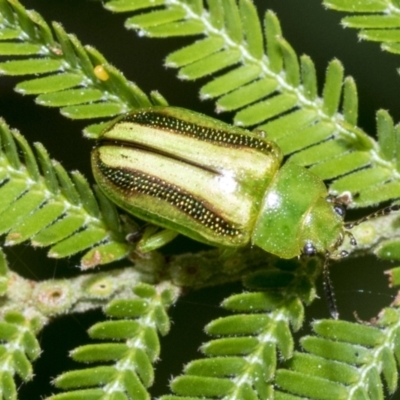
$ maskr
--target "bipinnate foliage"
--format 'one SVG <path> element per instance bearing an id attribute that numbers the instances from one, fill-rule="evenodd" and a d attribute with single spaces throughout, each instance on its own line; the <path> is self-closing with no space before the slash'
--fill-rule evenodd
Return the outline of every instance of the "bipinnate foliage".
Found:
<path id="1" fill-rule="evenodd" d="M 278 389 L 275 393 L 275 399 L 299 399 L 305 397 L 315 399 L 384 399 L 384 387 L 383 378 L 389 393 L 393 393 L 397 389 L 398 379 L 397 363 L 399 363 L 399 336 L 398 309 L 391 308 L 382 310 L 374 326 L 358 325 L 343 321 L 331 320 L 321 320 L 313 323 L 314 336 L 306 336 L 301 339 L 301 344 L 305 352 L 296 352 L 287 364 L 287 369 L 282 369 L 277 372 L 275 380 Z"/>
<path id="2" fill-rule="evenodd" d="M 271 299 L 266 293 L 249 293 L 233 296 L 225 300 L 223 306 L 237 312 L 251 312 L 251 314 L 240 314 L 215 320 L 206 327 L 206 332 L 219 337 L 202 346 L 202 351 L 208 358 L 197 360 L 189 363 L 185 368 L 185 374 L 174 379 L 171 384 L 171 389 L 176 394 L 163 396 L 161 400 L 178 400 L 185 396 L 191 399 L 212 399 L 217 397 L 227 399 L 276 399 L 280 400 L 313 399 L 384 399 L 384 381 L 388 390 L 391 394 L 397 389 L 398 375 L 397 364 L 399 360 L 399 337 L 400 333 L 398 309 L 384 309 L 373 327 L 336 320 L 321 320 L 313 323 L 314 336 L 304 336 L 300 342 L 305 352 L 293 352 L 293 340 L 290 334 L 289 322 L 294 330 L 301 324 L 302 306 L 294 300 L 274 309 L 277 299 Z M 277 370 L 276 349 L 280 352 L 286 367 Z M 254 312 L 264 312 L 270 310 L 269 314 L 254 314 Z"/>
<path id="3" fill-rule="evenodd" d="M 53 23 L 52 29 L 37 12 L 25 10 L 17 1 L 0 0 L 0 13 L 2 26 L 0 36 L 0 55 L 15 58 L 19 58 L 0 63 L 0 74 L 19 76 L 27 75 L 31 77 L 17 85 L 16 91 L 25 95 L 37 95 L 36 103 L 50 107 L 59 107 L 62 114 L 69 118 L 76 119 L 107 118 L 128 111 L 133 108 L 150 106 L 152 104 L 148 97 L 133 83 L 126 80 L 120 71 L 108 64 L 102 55 L 95 49 L 90 46 L 84 47 L 74 35 L 68 35 L 59 23 Z M 103 66 L 107 71 L 108 79 L 102 80 L 95 73 L 94 66 Z M 103 128 L 104 124 L 96 125 L 87 128 L 88 135 L 98 132 Z"/>
<path id="4" fill-rule="evenodd" d="M 40 355 L 40 346 L 35 336 L 42 326 L 39 318 L 24 316 L 22 312 L 3 309 L 0 325 L 0 370 L 0 399 L 17 399 L 17 385 L 14 379 L 17 374 L 21 381 L 26 382 L 33 378 L 33 371 L 32 362 L 36 360 Z M 11 283 L 10 278 L 9 271 L 3 251 L 0 249 L 0 292 L 2 297 L 7 291 Z"/>
<path id="5" fill-rule="evenodd" d="M 216 397 L 240 399 L 265 399 L 274 398 L 273 378 L 276 372 L 278 350 L 283 359 L 290 359 L 293 355 L 294 343 L 290 330 L 298 330 L 302 325 L 304 314 L 302 303 L 296 296 L 271 295 L 264 292 L 252 292 L 232 296 L 223 302 L 222 307 L 237 314 L 215 320 L 206 326 L 206 332 L 215 338 L 203 345 L 201 350 L 207 358 L 197 360 L 189 363 L 185 368 L 185 374 L 174 379 L 171 384 L 171 389 L 177 395 L 167 395 L 162 397 L 163 400 L 179 400 L 183 395 L 198 399 L 202 398 L 211 399 Z"/>
<path id="6" fill-rule="evenodd" d="M 45 148 L 39 143 L 35 143 L 36 157 L 29 145 L 21 134 L 8 128 L 4 121 L 0 121 L 0 147 L 1 179 L 3 183 L 0 189 L 2 217 L 0 221 L 0 233 L 7 233 L 4 245 L 9 246 L 24 242 L 29 239 L 34 247 L 50 246 L 48 257 L 61 258 L 87 250 L 81 261 L 84 268 L 105 263 L 124 257 L 128 252 L 120 222 L 114 205 L 98 190 L 96 198 L 83 175 L 76 171 L 69 175 L 59 163 L 51 160 Z"/>
<path id="7" fill-rule="evenodd" d="M 3 344 L 0 347 L 1 359 L 0 363 L 1 367 L 0 378 L 0 395 L 2 399 L 10 399 L 17 398 L 17 386 L 14 380 L 16 374 L 25 383 L 33 378 L 33 371 L 32 362 L 36 360 L 40 355 L 40 347 L 35 335 L 40 327 L 36 320 L 27 318 L 20 314 L 11 312 L 6 314 L 0 324 L 0 336 Z"/>
<path id="8" fill-rule="evenodd" d="M 0 124 L 0 233 L 6 234 L 5 246 L 30 241 L 33 246 L 50 246 L 49 256 L 60 258 L 83 252 L 81 267 L 88 268 L 130 256 L 137 269 L 99 273 L 57 282 L 51 279 L 39 288 L 55 303 L 66 298 L 68 305 L 62 308 L 41 307 L 40 314 L 12 301 L 10 275 L 1 256 L 0 285 L 3 303 L 0 333 L 4 365 L 0 379 L 0 398 L 16 399 L 14 374 L 26 381 L 32 378 L 31 362 L 40 355 L 35 335 L 54 316 L 103 306 L 108 320 L 94 325 L 89 332 L 90 338 L 104 342 L 79 347 L 72 352 L 74 360 L 97 365 L 62 374 L 53 383 L 65 392 L 50 397 L 54 399 L 150 399 L 148 388 L 154 381 L 153 364 L 160 354 L 158 334 L 165 335 L 169 329 L 167 310 L 179 294 L 179 286 L 200 287 L 242 278 L 249 292 L 230 296 L 222 305 L 231 315 L 210 322 L 205 329 L 212 339 L 201 347 L 206 357 L 187 364 L 183 374 L 171 382 L 173 394 L 164 396 L 163 400 L 212 398 L 235 399 L 357 399 L 383 399 L 383 375 L 388 393 L 396 391 L 399 361 L 399 315 L 396 307 L 385 309 L 371 326 L 340 321 L 318 321 L 313 324 L 314 334 L 301 340 L 305 352 L 296 352 L 292 332 L 301 328 L 304 320 L 304 307 L 316 297 L 315 284 L 321 266 L 318 259 L 283 262 L 249 248 L 222 257 L 215 251 L 179 256 L 168 261 L 158 253 L 136 256 L 124 238 L 133 222 L 125 218 L 122 222 L 115 207 L 78 172 L 68 173 L 49 156 L 41 143 L 30 146 L 21 134 L 10 130 L 3 120 Z M 400 131 L 387 111 L 377 112 L 378 142 L 372 139 L 357 126 L 358 96 L 354 79 L 345 76 L 342 64 L 336 59 L 329 63 L 322 89 L 318 88 L 315 67 L 309 56 L 299 56 L 283 36 L 278 17 L 269 10 L 261 20 L 251 0 L 109 0 L 104 6 L 111 11 L 127 13 L 126 27 L 148 37 L 196 36 L 193 43 L 170 54 L 165 65 L 178 69 L 178 78 L 189 80 L 207 79 L 199 91 L 202 99 L 215 99 L 217 112 L 234 111 L 233 123 L 252 129 L 266 131 L 269 138 L 277 143 L 290 161 L 305 166 L 330 184 L 331 191 L 356 193 L 352 207 L 364 207 L 400 197 Z M 0 0 L 0 74 L 22 77 L 15 90 L 21 94 L 34 95 L 37 104 L 59 108 L 64 116 L 73 119 L 98 119 L 84 130 L 87 137 L 95 139 L 107 123 L 106 119 L 133 109 L 167 103 L 158 92 L 148 96 L 136 85 L 130 82 L 93 47 L 82 45 L 74 35 L 66 33 L 59 23 L 48 24 L 36 11 L 28 11 L 16 0 Z M 393 214 L 358 226 L 354 233 L 359 243 L 358 250 L 393 260 L 400 260 L 400 239 Z M 383 9 L 384 0 L 359 1 L 350 11 L 389 13 L 393 8 Z M 369 20 L 364 16 L 357 21 L 392 28 L 397 18 L 373 15 Z M 393 285 L 400 284 L 399 272 L 396 268 L 391 271 Z M 329 1 L 331 7 L 344 8 L 345 1 Z M 368 30 L 369 38 L 378 38 L 379 34 Z M 35 305 L 38 298 L 33 295 L 28 299 Z M 34 282 L 24 282 L 26 287 L 35 287 Z"/>
<path id="9" fill-rule="evenodd" d="M 68 392 L 58 395 L 54 395 L 48 398 L 54 400 L 64 400 L 80 398 L 85 399 L 129 399 L 146 400 L 150 398 L 146 388 L 152 385 L 154 378 L 154 370 L 152 365 L 158 358 L 160 350 L 158 334 L 164 335 L 168 333 L 170 326 L 169 318 L 165 311 L 175 299 L 171 291 L 166 287 L 157 292 L 155 288 L 149 285 L 141 284 L 134 289 L 135 299 L 120 299 L 110 302 L 105 309 L 106 316 L 113 319 L 95 324 L 89 329 L 89 334 L 92 339 L 104 341 L 103 343 L 86 345 L 76 348 L 70 355 L 75 360 L 86 364 L 99 363 L 106 364 L 64 373 L 54 380 L 54 385 Z"/>
<path id="10" fill-rule="evenodd" d="M 265 14 L 264 27 L 251 0 L 242 0 L 237 3 L 233 0 L 209 1 L 207 10 L 202 0 L 191 2 L 179 1 L 157 1 L 145 0 L 138 2 L 122 0 L 109 0 L 105 7 L 115 12 L 136 12 L 125 23 L 127 28 L 137 30 L 142 36 L 161 37 L 196 35 L 204 36 L 192 44 L 169 55 L 165 65 L 179 69 L 178 78 L 190 80 L 209 77 L 210 81 L 201 87 L 200 94 L 205 99 L 215 99 L 217 112 L 235 111 L 234 124 L 266 131 L 269 138 L 275 141 L 287 155 L 293 154 L 290 161 L 306 166 L 323 179 L 332 181 L 331 188 L 338 191 L 348 190 L 359 195 L 354 199 L 353 207 L 364 207 L 400 196 L 400 185 L 391 173 L 398 168 L 398 144 L 388 115 L 389 125 L 385 130 L 380 124 L 378 115 L 379 147 L 357 126 L 358 112 L 358 99 L 356 85 L 351 77 L 344 77 L 344 68 L 338 60 L 334 60 L 328 65 L 321 99 L 318 95 L 317 81 L 314 64 L 308 56 L 298 57 L 294 50 L 284 38 L 277 16 L 270 11 Z"/>

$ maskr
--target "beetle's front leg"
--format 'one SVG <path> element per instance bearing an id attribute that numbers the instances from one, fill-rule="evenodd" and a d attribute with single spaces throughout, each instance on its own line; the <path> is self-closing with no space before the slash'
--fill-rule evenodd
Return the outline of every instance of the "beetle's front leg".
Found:
<path id="1" fill-rule="evenodd" d="M 161 229 L 153 224 L 148 224 L 141 229 L 134 232 L 128 234 L 126 238 L 128 242 L 135 244 L 135 251 L 142 253 L 146 253 L 151 251 L 156 250 L 172 241 L 178 234 L 176 231 L 168 229 Z"/>

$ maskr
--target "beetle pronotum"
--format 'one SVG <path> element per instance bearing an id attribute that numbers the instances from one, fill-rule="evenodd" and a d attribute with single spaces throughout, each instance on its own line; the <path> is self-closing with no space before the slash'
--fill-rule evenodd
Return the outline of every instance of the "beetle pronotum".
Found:
<path id="1" fill-rule="evenodd" d="M 330 196 L 325 185 L 321 179 L 304 168 L 289 162 L 282 165 L 282 153 L 276 144 L 254 133 L 184 109 L 169 107 L 152 107 L 135 110 L 114 120 L 102 134 L 92 153 L 92 166 L 95 179 L 102 190 L 111 200 L 130 213 L 153 224 L 176 231 L 199 241 L 221 247 L 241 247 L 250 243 L 282 258 L 288 259 L 304 254 L 323 254 L 328 258 L 337 250 L 348 232 L 344 223 L 344 207 L 349 200 L 347 196 Z M 351 241 L 355 244 L 354 238 L 349 234 Z"/>

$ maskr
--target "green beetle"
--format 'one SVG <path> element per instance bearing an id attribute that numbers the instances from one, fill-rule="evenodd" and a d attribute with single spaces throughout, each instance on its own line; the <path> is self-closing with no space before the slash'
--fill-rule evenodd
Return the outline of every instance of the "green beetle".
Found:
<path id="1" fill-rule="evenodd" d="M 282 165 L 282 154 L 277 145 L 257 134 L 181 108 L 161 106 L 135 110 L 114 120 L 101 135 L 91 155 L 94 177 L 101 189 L 111 200 L 130 213 L 153 224 L 175 231 L 199 241 L 216 246 L 235 248 L 253 244 L 282 258 L 288 259 L 304 254 L 330 254 L 338 248 L 347 232 L 343 220 L 345 200 L 330 196 L 322 180 L 304 168 L 289 162 Z"/>

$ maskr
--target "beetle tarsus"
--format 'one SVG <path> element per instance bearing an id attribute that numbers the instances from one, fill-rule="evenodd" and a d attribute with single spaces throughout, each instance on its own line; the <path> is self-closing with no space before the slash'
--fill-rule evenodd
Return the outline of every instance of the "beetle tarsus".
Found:
<path id="1" fill-rule="evenodd" d="M 355 238 L 351 232 L 349 231 L 345 231 L 345 235 L 347 235 L 348 236 L 350 240 L 350 244 L 353 246 L 357 246 L 357 242 Z"/>

